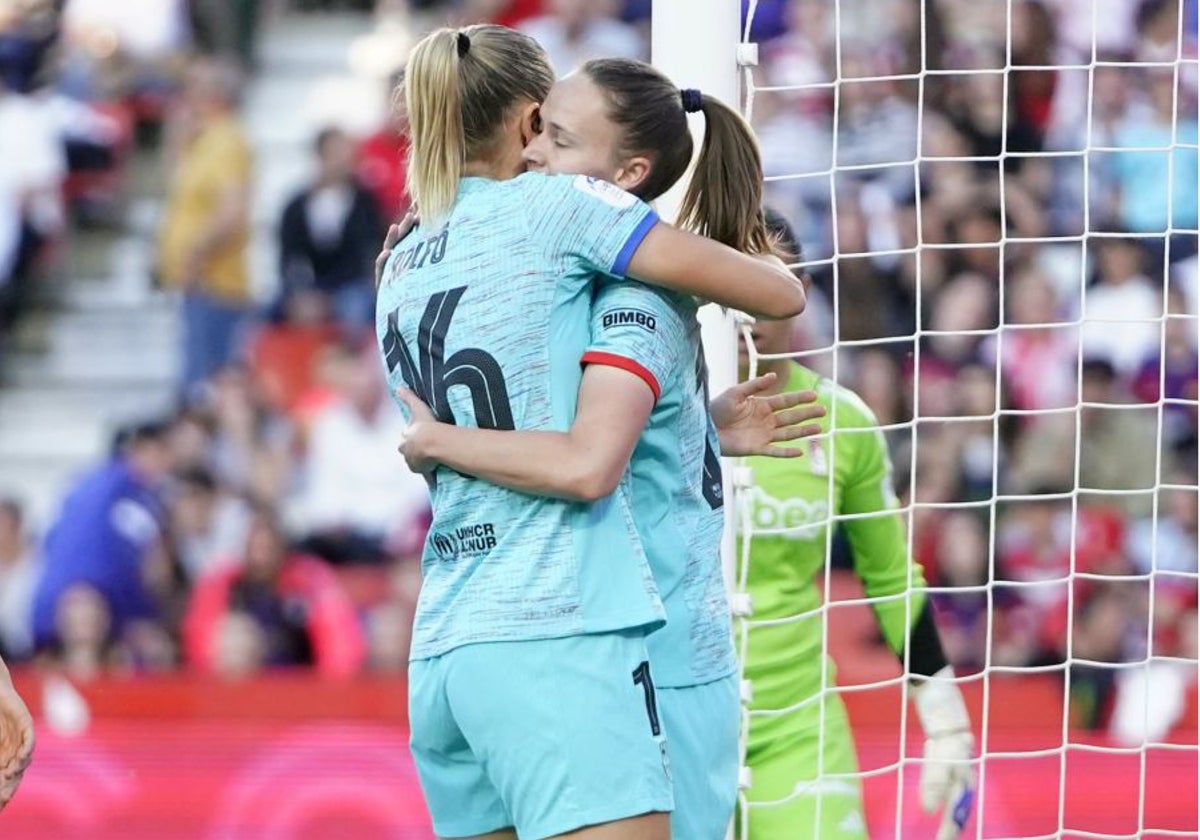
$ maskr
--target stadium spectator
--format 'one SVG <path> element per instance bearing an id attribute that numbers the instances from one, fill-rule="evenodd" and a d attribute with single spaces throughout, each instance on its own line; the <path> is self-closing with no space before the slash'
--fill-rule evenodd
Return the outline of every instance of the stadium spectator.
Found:
<path id="1" fill-rule="evenodd" d="M 171 466 L 165 423 L 146 423 L 118 437 L 112 457 L 82 477 L 64 501 L 58 515 L 48 531 L 43 544 L 44 571 L 36 591 L 33 618 L 34 642 L 41 648 L 74 640 L 62 638 L 63 622 L 73 620 L 76 600 L 90 596 L 75 596 L 66 604 L 68 593 L 87 590 L 95 594 L 95 610 L 90 603 L 82 610 L 88 617 L 87 630 L 91 633 L 100 622 L 89 620 L 94 613 L 103 611 L 111 628 L 105 635 L 120 643 L 130 645 L 134 660 L 144 655 L 156 662 L 166 631 L 154 623 L 158 618 L 155 602 L 143 576 L 155 553 L 165 551 L 164 520 L 161 491 Z"/>
<path id="2" fill-rule="evenodd" d="M 1028 410 L 1072 407 L 1076 400 L 1076 358 L 1079 339 L 1076 327 L 1057 328 L 1053 325 L 1064 320 L 1054 287 L 1042 271 L 1033 265 L 1011 272 L 1006 301 L 1008 311 L 1005 325 L 1016 325 L 1018 329 L 1005 329 L 1000 339 L 989 342 L 987 355 L 993 358 L 998 348 L 1003 379 L 1010 385 L 1014 408 Z"/>
<path id="3" fill-rule="evenodd" d="M 1176 109 L 1177 96 L 1176 75 L 1169 69 L 1156 68 L 1148 71 L 1144 81 L 1149 91 L 1149 109 L 1130 109 L 1116 129 L 1113 143 L 1122 151 L 1109 153 L 1101 160 L 1113 169 L 1120 195 L 1120 230 L 1141 233 L 1160 233 L 1170 225 L 1173 229 L 1196 230 L 1198 218 L 1198 186 L 1197 123 L 1194 103 L 1189 105 L 1185 98 L 1187 90 L 1179 97 L 1180 109 Z M 1175 144 L 1190 144 L 1193 148 L 1181 147 Z"/>
<path id="4" fill-rule="evenodd" d="M 864 202 L 869 196 L 877 201 L 908 203 L 913 199 L 915 183 L 910 166 L 901 166 L 917 158 L 918 134 L 918 109 L 905 94 L 901 83 L 890 80 L 852 81 L 857 77 L 881 77 L 895 72 L 881 57 L 864 48 L 845 50 L 842 56 L 844 76 L 850 80 L 842 87 L 837 135 L 837 165 L 845 167 L 873 167 L 847 171 L 841 176 L 841 180 L 857 180 L 867 184 L 877 183 L 885 189 L 863 194 Z M 890 250 L 877 245 L 872 250 Z"/>
<path id="5" fill-rule="evenodd" d="M 1196 574 L 1200 547 L 1197 543 L 1197 492 L 1193 489 L 1184 489 L 1195 483 L 1194 473 L 1185 468 L 1173 471 L 1164 479 L 1174 487 L 1159 490 L 1158 518 L 1148 515 L 1135 520 L 1129 530 L 1125 547 L 1134 568 L 1140 574 L 1149 574 L 1161 570 L 1174 573 Z M 1184 577 L 1177 582 L 1184 586 L 1190 585 Z M 1193 581 L 1190 586 L 1194 593 L 1195 585 Z"/>
<path id="6" fill-rule="evenodd" d="M 203 59 L 190 67 L 180 108 L 171 129 L 168 157 L 171 168 L 171 184 L 159 240 L 159 270 L 161 282 L 181 291 L 184 332 L 182 385 L 186 393 L 233 358 L 249 307 L 247 256 L 251 167 L 251 153 L 236 114 L 240 83 L 236 71 L 228 64 Z"/>
<path id="7" fill-rule="evenodd" d="M 955 399 L 954 413 L 958 420 L 947 425 L 947 431 L 959 454 L 961 499 L 982 500 L 991 498 L 997 466 L 1003 470 L 1003 463 L 994 463 L 1012 432 L 1012 415 L 1001 413 L 994 425 L 992 417 L 1002 410 L 1009 408 L 1003 382 L 998 389 L 995 369 L 988 365 L 977 363 L 969 363 L 958 368 L 954 382 Z"/>
<path id="8" fill-rule="evenodd" d="M 226 490 L 206 467 L 194 466 L 176 473 L 169 501 L 170 528 L 175 553 L 188 579 L 194 581 L 236 555 L 244 544 L 250 521 L 250 509 L 242 499 Z"/>
<path id="9" fill-rule="evenodd" d="M 1014 621 L 1009 639 L 1015 664 L 1026 665 L 1061 661 L 1060 654 L 1067 642 L 1057 634 L 1066 626 L 1068 598 L 1068 574 L 1071 568 L 1070 501 L 1061 495 L 1046 492 L 1058 488 L 1040 487 L 1036 497 L 1010 506 L 1000 520 L 997 550 L 997 579 L 1024 584 L 1016 587 L 1003 587 L 1016 602 Z"/>
<path id="10" fill-rule="evenodd" d="M 56 603 L 53 620 L 53 640 L 43 648 L 39 656 L 42 663 L 51 665 L 74 679 L 86 681 L 116 669 L 121 658 L 111 609 L 103 594 L 89 583 L 75 583 L 63 591 Z"/>
<path id="11" fill-rule="evenodd" d="M 65 145 L 62 133 L 44 100 L 9 87 L 0 79 L 0 332 L 28 295 L 30 276 L 41 247 L 63 231 L 62 189 L 66 173 Z"/>
<path id="12" fill-rule="evenodd" d="M 337 322 L 355 329 L 362 329 L 374 323 L 373 264 L 386 228 L 375 199 L 358 180 L 354 172 L 354 145 L 349 135 L 337 128 L 327 128 L 318 133 L 314 145 L 317 161 L 317 171 L 313 182 L 294 196 L 285 206 L 280 226 L 280 258 L 281 295 L 284 300 L 299 292 L 315 290 L 326 300 L 327 309 Z"/>
<path id="13" fill-rule="evenodd" d="M 1152 407 L 1131 408 L 1123 384 L 1112 367 L 1101 361 L 1085 361 L 1082 372 L 1081 401 L 1086 404 L 1081 410 L 1079 429 L 1079 481 L 1081 487 L 1100 490 L 1147 491 L 1124 493 L 1113 501 L 1131 515 L 1147 514 L 1152 508 L 1152 489 L 1157 482 L 1156 466 L 1158 459 L 1157 411 Z"/>
<path id="14" fill-rule="evenodd" d="M 928 557 L 932 584 L 965 590 L 960 592 L 939 593 L 932 596 L 942 643 L 948 660 L 958 667 L 974 669 L 982 666 L 988 642 L 988 595 L 984 588 L 988 582 L 989 535 L 983 521 L 975 513 L 956 511 L 947 514 L 940 523 L 936 545 L 921 555 Z"/>
<path id="15" fill-rule="evenodd" d="M 294 445 L 295 434 L 286 417 L 272 411 L 249 371 L 239 366 L 229 365 L 207 380 L 205 397 L 197 406 L 211 418 L 212 438 L 206 461 L 222 484 L 263 504 L 278 504 L 288 492 L 295 465 Z"/>
<path id="16" fill-rule="evenodd" d="M 398 72 L 389 76 L 386 88 L 385 116 L 378 128 L 361 141 L 356 151 L 356 173 L 359 181 L 372 193 L 384 221 L 389 222 L 400 219 L 408 208 L 408 197 L 406 192 L 408 147 L 406 134 L 407 126 L 402 106 L 402 97 L 398 95 L 403 73 Z"/>
<path id="17" fill-rule="evenodd" d="M 615 18 L 615 3 L 610 0 L 548 0 L 546 14 L 525 20 L 518 25 L 519 29 L 537 40 L 549 55 L 552 67 L 560 77 L 566 75 L 590 59 L 599 58 L 646 58 L 646 46 L 635 28 Z"/>
<path id="18" fill-rule="evenodd" d="M 1109 713 L 1115 687 L 1116 669 L 1102 666 L 1135 658 L 1136 650 L 1131 648 L 1140 640 L 1144 646 L 1145 632 L 1146 609 L 1139 596 L 1128 589 L 1109 584 L 1100 586 L 1087 599 L 1076 599 L 1072 636 L 1070 673 L 1071 686 L 1072 723 L 1089 728 L 1098 728 Z"/>
<path id="19" fill-rule="evenodd" d="M 233 59 L 243 66 L 253 68 L 255 64 L 260 19 L 267 4 L 260 0 L 189 0 L 190 21 L 196 36 L 197 44 L 203 52 Z"/>
<path id="20" fill-rule="evenodd" d="M 117 92 L 129 94 L 143 117 L 160 116 L 164 100 L 175 87 L 182 69 L 181 58 L 191 46 L 192 35 L 188 12 L 188 0 L 128 0 L 118 5 L 103 0 L 68 0 L 63 8 L 62 22 L 63 62 L 61 87 L 72 95 L 83 100 L 105 99 Z M 108 43 L 109 49 L 96 49 L 98 43 Z"/>
<path id="21" fill-rule="evenodd" d="M 33 647 L 32 630 L 32 606 L 39 571 L 27 530 L 21 505 L 12 498 L 0 498 L 0 652 L 7 660 L 29 658 Z"/>
<path id="22" fill-rule="evenodd" d="M 1156 403 L 1160 397 L 1173 401 L 1164 405 L 1163 432 L 1164 442 L 1180 453 L 1194 452 L 1197 438 L 1197 407 L 1198 357 L 1195 336 L 1195 319 L 1187 316 L 1187 302 L 1177 287 L 1170 287 L 1167 297 L 1167 316 L 1163 327 L 1165 356 L 1157 345 L 1138 371 L 1133 383 L 1133 390 L 1138 399 L 1147 403 Z"/>
<path id="23" fill-rule="evenodd" d="M 428 508 L 428 489 L 423 478 L 408 471 L 403 464 L 380 455 L 393 452 L 406 427 L 402 416 L 386 392 L 373 346 L 358 350 L 347 370 L 341 394 L 312 419 L 303 466 L 304 488 L 292 504 L 291 519 L 303 525 L 306 549 L 332 562 L 383 562 L 392 554 L 390 544 L 415 524 Z"/>
<path id="24" fill-rule="evenodd" d="M 1155 484 L 1157 437 L 1156 409 L 1152 407 L 1131 407 L 1123 391 L 1122 383 L 1112 365 L 1104 360 L 1086 359 L 1081 366 L 1081 401 L 1087 405 L 1079 408 L 1078 437 L 1076 441 L 1076 410 L 1034 417 L 1014 446 L 1009 480 L 1018 492 L 1047 481 L 1065 487 L 1074 486 L 1076 458 L 1079 463 L 1079 487 L 1103 491 L 1125 491 L 1114 497 L 1114 503 L 1131 515 L 1142 515 L 1151 509 L 1151 490 Z"/>
<path id="25" fill-rule="evenodd" d="M 313 665 L 326 676 L 349 676 L 363 665 L 367 650 L 357 615 L 331 570 L 317 559 L 289 551 L 284 535 L 270 512 L 260 511 L 251 525 L 240 558 L 204 575 L 195 587 L 184 627 L 184 647 L 188 661 L 203 672 L 234 676 L 252 672 L 261 667 Z"/>
<path id="26" fill-rule="evenodd" d="M 286 413 L 303 425 L 304 401 L 321 378 L 323 361 L 328 350 L 335 345 L 346 330 L 329 319 L 329 301 L 325 294 L 314 288 L 293 290 L 282 299 L 282 320 L 278 322 L 264 322 L 256 330 L 250 343 L 247 362 L 252 374 L 254 388 L 264 406 L 275 412 Z"/>

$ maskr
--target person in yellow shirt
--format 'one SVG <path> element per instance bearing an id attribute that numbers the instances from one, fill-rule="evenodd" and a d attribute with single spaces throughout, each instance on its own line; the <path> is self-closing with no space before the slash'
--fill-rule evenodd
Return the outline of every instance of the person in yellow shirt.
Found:
<path id="1" fill-rule="evenodd" d="M 159 277 L 164 286 L 182 291 L 184 345 L 183 387 L 189 390 L 231 360 L 250 305 L 247 259 L 250 188 L 252 169 L 251 153 L 236 113 L 240 79 L 235 69 L 223 63 L 202 59 L 191 68 L 185 84 L 181 109 L 172 126 L 167 150 L 172 167 L 168 197 L 159 240 Z"/>

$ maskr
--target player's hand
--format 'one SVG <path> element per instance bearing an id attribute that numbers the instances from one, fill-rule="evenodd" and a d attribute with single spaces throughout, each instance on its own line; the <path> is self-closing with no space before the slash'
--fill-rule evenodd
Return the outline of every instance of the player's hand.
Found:
<path id="1" fill-rule="evenodd" d="M 946 666 L 927 681 L 913 688 L 914 701 L 926 738 L 920 781 L 921 802 L 925 813 L 934 813 L 941 809 L 942 816 L 936 836 L 937 840 L 953 840 L 957 838 L 971 815 L 974 805 L 977 781 L 973 765 L 974 741 L 966 708 L 950 667 Z"/>
<path id="2" fill-rule="evenodd" d="M 25 704 L 5 674 L 0 676 L 0 811 L 12 799 L 31 760 L 35 741 L 33 720 Z"/>
<path id="3" fill-rule="evenodd" d="M 394 246 L 410 232 L 419 222 L 419 215 L 415 208 L 410 208 L 398 223 L 393 223 L 388 228 L 382 248 L 375 261 L 375 280 L 376 290 L 381 285 L 384 269 Z"/>
<path id="4" fill-rule="evenodd" d="M 732 387 L 713 399 L 710 405 L 711 416 L 718 430 L 722 456 L 762 455 L 785 458 L 803 456 L 803 448 L 774 445 L 821 433 L 820 426 L 810 421 L 823 417 L 827 410 L 816 403 L 817 395 L 814 391 L 787 392 L 763 397 L 775 384 L 776 374 L 771 372 Z"/>
<path id="5" fill-rule="evenodd" d="M 409 423 L 403 433 L 399 449 L 410 469 L 419 474 L 427 474 L 433 472 L 439 464 L 428 454 L 428 445 L 430 437 L 435 432 L 438 421 L 428 406 L 412 391 L 402 388 L 397 391 L 397 397 L 408 409 L 410 413 Z"/>

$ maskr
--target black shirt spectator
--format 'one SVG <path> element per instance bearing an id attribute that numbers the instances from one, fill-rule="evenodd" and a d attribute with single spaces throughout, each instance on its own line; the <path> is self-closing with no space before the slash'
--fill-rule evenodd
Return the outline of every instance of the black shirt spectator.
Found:
<path id="1" fill-rule="evenodd" d="M 300 191 L 284 208 L 280 230 L 280 267 L 284 300 L 293 295 L 315 290 L 325 297 L 332 315 L 338 321 L 351 326 L 367 325 L 374 320 L 373 266 L 386 226 L 373 196 L 354 176 L 354 146 L 347 134 L 339 129 L 330 128 L 319 132 L 315 143 L 318 165 L 317 176 L 313 184 Z"/>

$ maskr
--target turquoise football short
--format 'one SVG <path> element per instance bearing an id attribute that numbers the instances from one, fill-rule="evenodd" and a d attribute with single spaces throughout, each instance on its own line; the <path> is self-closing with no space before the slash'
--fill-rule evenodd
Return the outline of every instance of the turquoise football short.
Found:
<path id="1" fill-rule="evenodd" d="M 667 737 L 676 806 L 671 818 L 671 833 L 673 840 L 723 840 L 727 835 L 736 803 L 739 761 L 740 701 L 736 674 L 697 686 L 658 689 L 659 707 Z"/>
<path id="2" fill-rule="evenodd" d="M 551 837 L 587 826 L 674 808 L 666 742 L 641 629 L 554 639 L 465 645 L 440 656 L 409 663 L 409 706 L 412 752 L 437 836 L 449 838 L 471 836 L 514 827 L 523 840 Z"/>

